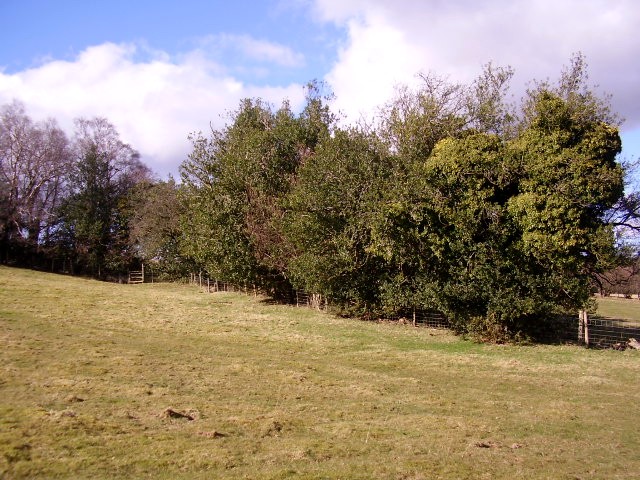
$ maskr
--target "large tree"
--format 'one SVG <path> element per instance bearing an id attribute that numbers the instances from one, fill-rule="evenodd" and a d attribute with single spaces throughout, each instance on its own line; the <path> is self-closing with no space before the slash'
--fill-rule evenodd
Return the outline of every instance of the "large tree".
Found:
<path id="1" fill-rule="evenodd" d="M 135 254 L 130 248 L 128 228 L 129 217 L 131 212 L 128 195 L 136 184 L 149 179 L 150 171 L 140 160 L 139 155 L 131 146 L 122 142 L 114 126 L 103 118 L 77 119 L 73 146 L 75 158 L 75 163 L 69 178 L 71 193 L 61 209 L 61 227 L 59 232 L 60 240 L 66 242 L 75 258 L 77 267 L 99 277 L 107 273 L 120 271 L 127 268 Z"/>
<path id="2" fill-rule="evenodd" d="M 259 101 L 244 101 L 227 129 L 213 133 L 210 139 L 196 138 L 191 159 L 182 166 L 188 210 L 186 218 L 190 252 L 211 273 L 233 281 L 249 281 L 266 286 L 279 281 L 329 296 L 332 304 L 359 314 L 398 312 L 412 308 L 434 308 L 446 313 L 460 331 L 472 331 L 496 337 L 535 332 L 537 326 L 557 313 L 573 311 L 588 304 L 590 278 L 614 265 L 616 245 L 610 211 L 622 199 L 624 170 L 616 160 L 621 147 L 615 116 L 587 83 L 585 59 L 578 54 L 556 84 L 535 83 L 517 110 L 505 100 L 512 71 L 488 65 L 481 76 L 470 85 L 455 85 L 427 75 L 418 90 L 401 89 L 396 99 L 383 108 L 375 129 L 337 129 L 327 108 L 313 97 L 302 115 L 295 116 L 286 105 L 276 112 Z"/>
<path id="3" fill-rule="evenodd" d="M 508 335 L 518 331 L 532 331 L 539 322 L 555 313 L 583 308 L 589 300 L 590 277 L 612 265 L 615 244 L 612 226 L 607 220 L 607 213 L 623 194 L 623 170 L 615 159 L 621 148 L 618 131 L 606 106 L 585 87 L 584 66 L 579 56 L 557 85 L 540 84 L 529 93 L 518 124 L 508 129 L 482 128 L 476 123 L 438 141 L 426 156 L 408 156 L 412 169 L 381 206 L 377 222 L 373 227 L 373 249 L 388 259 L 398 273 L 385 286 L 389 302 L 437 308 L 446 313 L 461 330 L 485 330 Z"/>
<path id="4" fill-rule="evenodd" d="M 314 152 L 319 144 L 329 136 L 333 118 L 323 101 L 318 86 L 314 83 L 308 87 L 306 106 L 299 115 L 294 114 L 286 101 L 277 110 L 260 100 L 243 100 L 238 110 L 232 114 L 230 124 L 222 130 L 212 132 L 209 139 L 199 134 L 193 137 L 194 148 L 189 160 L 183 163 L 181 171 L 184 186 L 183 197 L 186 208 L 184 223 L 186 252 L 212 275 L 231 281 L 258 285 L 276 294 L 288 291 L 291 287 L 288 272 L 288 260 L 292 251 L 282 232 L 281 225 L 285 212 L 283 202 L 295 181 L 297 170 Z"/>
<path id="5" fill-rule="evenodd" d="M 35 124 L 26 113 L 24 105 L 17 101 L 0 108 L 0 248 L 2 252 L 2 261 L 12 261 L 29 260 L 23 257 L 33 255 L 42 245 L 48 243 L 57 208 L 66 193 L 65 180 L 70 168 L 70 153 L 66 136 L 53 119 Z"/>
<path id="6" fill-rule="evenodd" d="M 386 265 L 381 257 L 370 252 L 372 218 L 393 170 L 391 159 L 384 145 L 373 134 L 354 129 L 340 130 L 334 132 L 299 169 L 294 187 L 287 197 L 284 229 L 287 240 L 293 247 L 288 267 L 295 286 L 307 291 L 321 294 L 331 299 L 332 303 L 353 314 L 368 314 L 380 306 L 380 279 L 384 278 Z"/>

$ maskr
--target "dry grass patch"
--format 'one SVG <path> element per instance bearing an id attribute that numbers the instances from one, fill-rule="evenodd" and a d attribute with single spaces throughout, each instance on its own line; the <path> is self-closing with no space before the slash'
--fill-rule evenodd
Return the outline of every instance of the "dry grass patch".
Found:
<path id="1" fill-rule="evenodd" d="M 636 404 L 640 404 L 640 357 L 637 352 L 593 351 L 571 346 L 514 347 L 473 344 L 443 331 L 340 319 L 311 310 L 271 305 L 253 297 L 231 294 L 206 294 L 181 285 L 116 285 L 0 267 L 0 334 L 4 347 L 0 352 L 0 478 L 396 478 L 401 479 L 474 478 L 636 478 L 640 467 Z"/>

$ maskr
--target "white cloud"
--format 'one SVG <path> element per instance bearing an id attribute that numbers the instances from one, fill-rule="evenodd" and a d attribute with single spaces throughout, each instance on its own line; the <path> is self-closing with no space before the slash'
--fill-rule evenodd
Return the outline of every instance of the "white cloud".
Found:
<path id="1" fill-rule="evenodd" d="M 354 118 L 385 102 L 396 83 L 412 84 L 417 72 L 434 72 L 456 81 L 469 81 L 479 74 L 483 65 L 490 61 L 497 65 L 515 67 L 514 92 L 518 97 L 529 80 L 556 78 L 573 53 L 584 52 L 590 65 L 591 80 L 613 96 L 613 108 L 627 118 L 626 129 L 640 128 L 640 104 L 637 100 L 637 86 L 640 82 L 640 38 L 637 34 L 637 26 L 640 22 L 640 7 L 635 0 L 567 0 L 563 1 L 539 0 L 446 1 L 382 0 L 315 0 L 314 8 L 319 18 L 348 28 L 348 40 L 340 52 L 338 61 L 326 78 L 336 94 L 338 107 Z"/>
<path id="2" fill-rule="evenodd" d="M 305 58 L 303 54 L 292 49 L 286 45 L 256 38 L 246 35 L 219 33 L 198 38 L 195 42 L 197 47 L 192 53 L 197 53 L 201 58 L 205 58 L 224 66 L 226 72 L 237 76 L 264 79 L 274 73 L 303 67 L 305 63 Z"/>
<path id="3" fill-rule="evenodd" d="M 237 50 L 247 57 L 258 61 L 274 63 L 286 67 L 296 67 L 304 65 L 304 56 L 283 45 L 263 40 L 258 40 L 246 35 L 221 35 L 219 37 L 225 46 L 232 48 Z"/>
<path id="4" fill-rule="evenodd" d="M 302 86 L 294 84 L 280 87 L 265 87 L 248 85 L 225 73 L 224 67 L 210 60 L 199 51 L 190 52 L 172 63 L 164 52 L 153 52 L 152 57 L 140 62 L 135 55 L 151 53 L 138 46 L 107 43 L 87 48 L 72 61 L 50 61 L 38 67 L 13 74 L 0 73 L 0 103 L 7 103 L 15 98 L 24 102 L 30 115 L 35 119 L 54 117 L 71 134 L 73 118 L 80 117 L 104 116 L 115 125 L 123 140 L 141 152 L 144 161 L 154 170 L 163 175 L 169 172 L 176 173 L 178 166 L 191 149 L 186 135 L 194 131 L 208 132 L 210 122 L 215 127 L 221 127 L 226 121 L 221 115 L 236 108 L 240 99 L 246 97 L 260 97 L 277 105 L 285 98 L 289 98 L 294 106 L 301 103 L 303 95 Z"/>

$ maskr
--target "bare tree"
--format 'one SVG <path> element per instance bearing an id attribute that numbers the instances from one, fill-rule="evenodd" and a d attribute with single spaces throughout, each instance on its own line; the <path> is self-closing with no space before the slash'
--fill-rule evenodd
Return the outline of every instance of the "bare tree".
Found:
<path id="1" fill-rule="evenodd" d="M 4 261 L 10 245 L 36 249 L 47 237 L 55 217 L 55 211 L 64 193 L 64 180 L 70 168 L 70 154 L 67 137 L 54 120 L 36 123 L 26 114 L 24 105 L 15 101 L 0 108 L 0 242 L 5 252 Z"/>

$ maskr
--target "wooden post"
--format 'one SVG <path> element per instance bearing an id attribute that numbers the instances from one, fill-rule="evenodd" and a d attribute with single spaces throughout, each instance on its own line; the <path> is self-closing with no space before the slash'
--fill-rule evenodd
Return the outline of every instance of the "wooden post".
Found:
<path id="1" fill-rule="evenodd" d="M 583 341 L 584 341 L 584 331 L 583 314 L 583 310 L 579 310 L 579 314 L 578 316 L 579 320 L 578 327 L 578 342 Z"/>
<path id="2" fill-rule="evenodd" d="M 210 286 L 210 280 L 208 276 L 207 278 L 207 293 L 211 293 Z"/>
<path id="3" fill-rule="evenodd" d="M 297 290 L 295 291 L 296 295 L 296 307 L 299 307 L 299 299 L 298 292 Z"/>
<path id="4" fill-rule="evenodd" d="M 144 263 L 141 264 L 141 269 L 142 283 L 146 282 L 145 281 L 145 272 Z"/>
<path id="5" fill-rule="evenodd" d="M 588 348 L 590 344 L 589 337 L 589 332 L 588 323 L 589 319 L 588 318 L 588 313 L 585 309 L 583 312 L 584 330 L 584 334 L 585 344 Z"/>
<path id="6" fill-rule="evenodd" d="M 584 344 L 589 347 L 590 342 L 589 338 L 588 321 L 588 312 L 585 310 L 579 310 L 579 328 L 578 337 L 583 339 Z"/>
<path id="7" fill-rule="evenodd" d="M 416 327 L 416 310 L 414 305 L 413 309 L 413 313 L 412 317 L 413 315 L 412 321 L 413 319 L 413 326 Z"/>

